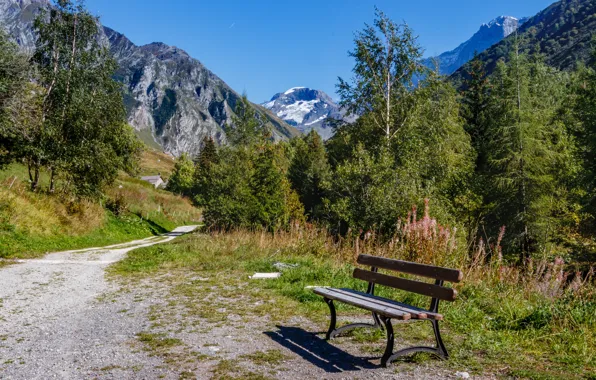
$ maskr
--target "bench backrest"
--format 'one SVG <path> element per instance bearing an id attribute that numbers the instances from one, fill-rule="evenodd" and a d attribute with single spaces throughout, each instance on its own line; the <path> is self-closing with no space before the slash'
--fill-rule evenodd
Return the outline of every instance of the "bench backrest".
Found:
<path id="1" fill-rule="evenodd" d="M 444 281 L 453 282 L 460 282 L 463 278 L 463 273 L 459 270 L 440 267 L 397 260 L 367 255 L 359 255 L 357 262 L 363 265 L 367 265 L 373 268 L 371 271 L 355 268 L 353 275 L 354 277 L 362 280 L 367 281 L 371 284 L 377 284 L 391 287 L 431 297 L 439 300 L 454 301 L 458 292 L 454 289 L 442 286 Z M 379 273 L 375 270 L 378 268 L 435 279 L 435 284 L 402 278 Z"/>

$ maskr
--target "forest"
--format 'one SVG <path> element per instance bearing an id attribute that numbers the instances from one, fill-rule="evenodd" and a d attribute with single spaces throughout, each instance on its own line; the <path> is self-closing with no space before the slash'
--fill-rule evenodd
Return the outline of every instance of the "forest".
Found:
<path id="1" fill-rule="evenodd" d="M 471 251 L 479 246 L 494 247 L 498 238 L 505 259 L 523 266 L 530 259 L 552 259 L 560 257 L 585 269 L 594 261 L 596 129 L 596 67 L 578 63 L 574 71 L 560 71 L 547 65 L 539 53 L 523 50 L 521 39 L 490 75 L 486 73 L 484 62 L 477 57 L 471 62 L 465 81 L 457 88 L 447 79 L 419 65 L 422 52 L 410 27 L 394 23 L 379 11 L 374 24 L 357 33 L 351 55 L 355 61 L 352 81 L 340 79 L 337 86 L 342 108 L 359 117 L 353 124 L 331 119 L 336 134 L 325 142 L 315 132 L 276 145 L 246 99 L 237 106 L 234 122 L 229 131 L 229 145 L 217 148 L 210 138 L 204 138 L 202 152 L 196 157 L 181 156 L 169 185 L 171 190 L 189 196 L 203 210 L 207 226 L 212 229 L 264 228 L 272 232 L 299 223 L 312 223 L 323 227 L 337 236 L 365 239 L 371 236 L 386 242 L 400 236 L 400 225 L 416 216 L 411 207 L 421 207 L 427 202 L 433 215 L 444 225 L 457 230 L 458 245 Z"/>

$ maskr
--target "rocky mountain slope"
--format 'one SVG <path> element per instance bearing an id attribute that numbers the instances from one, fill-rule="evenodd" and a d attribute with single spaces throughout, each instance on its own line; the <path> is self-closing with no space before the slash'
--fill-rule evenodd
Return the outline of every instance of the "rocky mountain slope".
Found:
<path id="1" fill-rule="evenodd" d="M 473 58 L 476 52 L 480 53 L 507 37 L 521 26 L 528 18 L 519 19 L 509 16 L 501 16 L 481 26 L 479 30 L 470 39 L 463 43 L 453 50 L 443 53 L 436 57 L 427 58 L 422 63 L 433 70 L 438 63 L 440 73 L 446 75 L 450 75 Z"/>
<path id="2" fill-rule="evenodd" d="M 223 126 L 231 122 L 231 116 L 240 96 L 223 81 L 198 61 L 179 48 L 159 43 L 137 46 L 123 35 L 107 27 L 102 27 L 103 38 L 109 42 L 111 50 L 120 66 L 115 78 L 123 84 L 125 103 L 130 124 L 136 129 L 141 137 L 149 144 L 159 144 L 164 150 L 176 155 L 186 152 L 195 155 L 200 149 L 200 143 L 205 135 L 209 135 L 222 144 L 226 139 Z M 31 27 L 39 9 L 50 5 L 48 0 L 0 0 L 0 23 L 26 51 L 33 51 L 35 37 Z M 286 139 L 299 134 L 297 130 L 263 108 L 257 107 L 260 117 L 266 119 L 276 139 Z"/>
<path id="3" fill-rule="evenodd" d="M 270 101 L 262 104 L 262 106 L 269 110 L 287 123 L 295 127 L 303 133 L 307 133 L 314 129 L 326 140 L 333 135 L 333 131 L 326 121 L 329 117 L 337 119 L 344 117 L 339 107 L 327 94 L 322 91 L 311 89 L 304 87 L 296 87 L 290 89 L 283 93 L 279 93 L 273 96 Z"/>
<path id="4" fill-rule="evenodd" d="M 518 30 L 517 36 L 511 35 L 478 56 L 487 64 L 487 73 L 493 71 L 499 59 L 508 57 L 517 39 L 520 45 L 520 50 L 531 53 L 538 50 L 547 64 L 560 69 L 573 69 L 578 62 L 586 62 L 591 59 L 592 37 L 596 28 L 596 0 L 562 0 L 553 4 L 529 19 Z M 468 68 L 465 64 L 451 76 L 457 84 L 467 74 Z"/>

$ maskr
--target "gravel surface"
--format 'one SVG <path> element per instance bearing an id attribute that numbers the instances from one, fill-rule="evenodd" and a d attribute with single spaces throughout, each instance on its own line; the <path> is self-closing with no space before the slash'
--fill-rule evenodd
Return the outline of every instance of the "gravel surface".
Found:
<path id="1" fill-rule="evenodd" d="M 258 306 L 273 300 L 251 298 L 242 291 L 249 283 L 240 283 L 240 289 L 226 285 L 225 273 L 220 281 L 213 282 L 201 273 L 187 273 L 167 272 L 140 280 L 105 279 L 105 269 L 135 248 L 167 242 L 184 233 L 192 231 L 195 227 L 184 227 L 166 235 L 114 246 L 50 254 L 39 260 L 22 260 L 17 264 L 0 269 L 0 379 L 149 379 L 210 378 L 343 379 L 361 378 L 440 379 L 457 378 L 455 371 L 440 365 L 438 361 L 398 364 L 389 368 L 379 368 L 379 359 L 385 341 L 366 346 L 349 338 L 339 338 L 327 343 L 318 332 L 326 329 L 325 323 L 315 323 L 304 316 L 280 320 L 269 314 L 256 314 L 235 309 L 238 304 Z M 198 286 L 197 292 L 181 293 L 180 286 Z M 226 299 L 225 292 L 231 290 L 233 295 Z M 379 352 L 370 352 L 372 346 Z"/>
<path id="2" fill-rule="evenodd" d="M 132 249 L 167 242 L 184 233 L 194 230 L 194 226 L 179 228 L 166 235 L 108 247 L 49 254 L 41 260 L 19 260 L 18 264 L 0 269 L 0 379 L 46 379 L 57 378 L 68 379 L 91 378 L 144 378 L 173 377 L 164 368 L 160 358 L 148 356 L 146 352 L 136 347 L 136 334 L 145 329 L 148 323 L 141 310 L 134 314 L 139 318 L 123 317 L 123 302 L 105 302 L 100 296 L 113 292 L 115 286 L 104 279 L 105 267 L 122 258 Z M 140 306 L 133 303 L 132 307 Z"/>

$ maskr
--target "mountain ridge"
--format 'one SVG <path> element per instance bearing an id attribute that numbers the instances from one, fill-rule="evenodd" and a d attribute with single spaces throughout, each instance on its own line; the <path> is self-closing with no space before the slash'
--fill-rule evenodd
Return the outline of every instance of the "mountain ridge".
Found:
<path id="1" fill-rule="evenodd" d="M 480 53 L 484 51 L 516 31 L 529 18 L 516 18 L 512 16 L 500 16 L 486 23 L 483 23 L 475 34 L 452 50 L 444 52 L 437 56 L 424 59 L 422 64 L 432 69 L 435 69 L 435 63 L 438 63 L 440 73 L 446 75 L 450 75 L 473 58 L 476 53 Z"/>
<path id="2" fill-rule="evenodd" d="M 329 95 L 322 91 L 304 87 L 293 87 L 284 92 L 277 93 L 272 97 L 270 101 L 262 103 L 261 105 L 289 124 L 295 127 L 303 133 L 307 133 L 315 129 L 324 139 L 328 139 L 333 135 L 333 131 L 327 121 L 328 118 L 337 119 L 343 118 L 344 116 L 339 107 Z"/>
<path id="3" fill-rule="evenodd" d="M 156 142 L 166 151 L 178 156 L 183 152 L 195 155 L 200 151 L 203 138 L 208 135 L 221 144 L 228 142 L 224 130 L 225 125 L 230 124 L 236 103 L 240 100 L 241 96 L 198 60 L 192 57 L 183 49 L 160 42 L 154 42 L 139 46 L 135 44 L 123 34 L 101 24 L 101 38 L 108 42 L 119 67 L 114 78 L 123 84 L 123 95 L 129 123 L 135 128 L 140 136 L 149 144 Z M 48 0 L 4 0 L 0 7 L 0 23 L 24 50 L 30 53 L 34 50 L 35 38 L 32 28 L 33 21 L 42 8 L 52 6 Z M 298 131 L 263 108 L 257 107 L 257 112 L 260 118 L 265 121 L 272 131 L 274 139 L 283 140 L 298 135 Z"/>
<path id="4" fill-rule="evenodd" d="M 554 3 L 530 18 L 518 29 L 517 36 L 509 36 L 480 54 L 478 58 L 486 63 L 486 73 L 491 73 L 500 59 L 505 59 L 515 44 L 515 37 L 519 40 L 520 51 L 530 53 L 540 52 L 547 64 L 559 69 L 568 70 L 575 68 L 577 62 L 588 62 L 591 58 L 591 41 L 596 25 L 596 0 L 562 0 Z M 466 77 L 469 63 L 460 68 L 450 76 L 457 85 Z"/>

